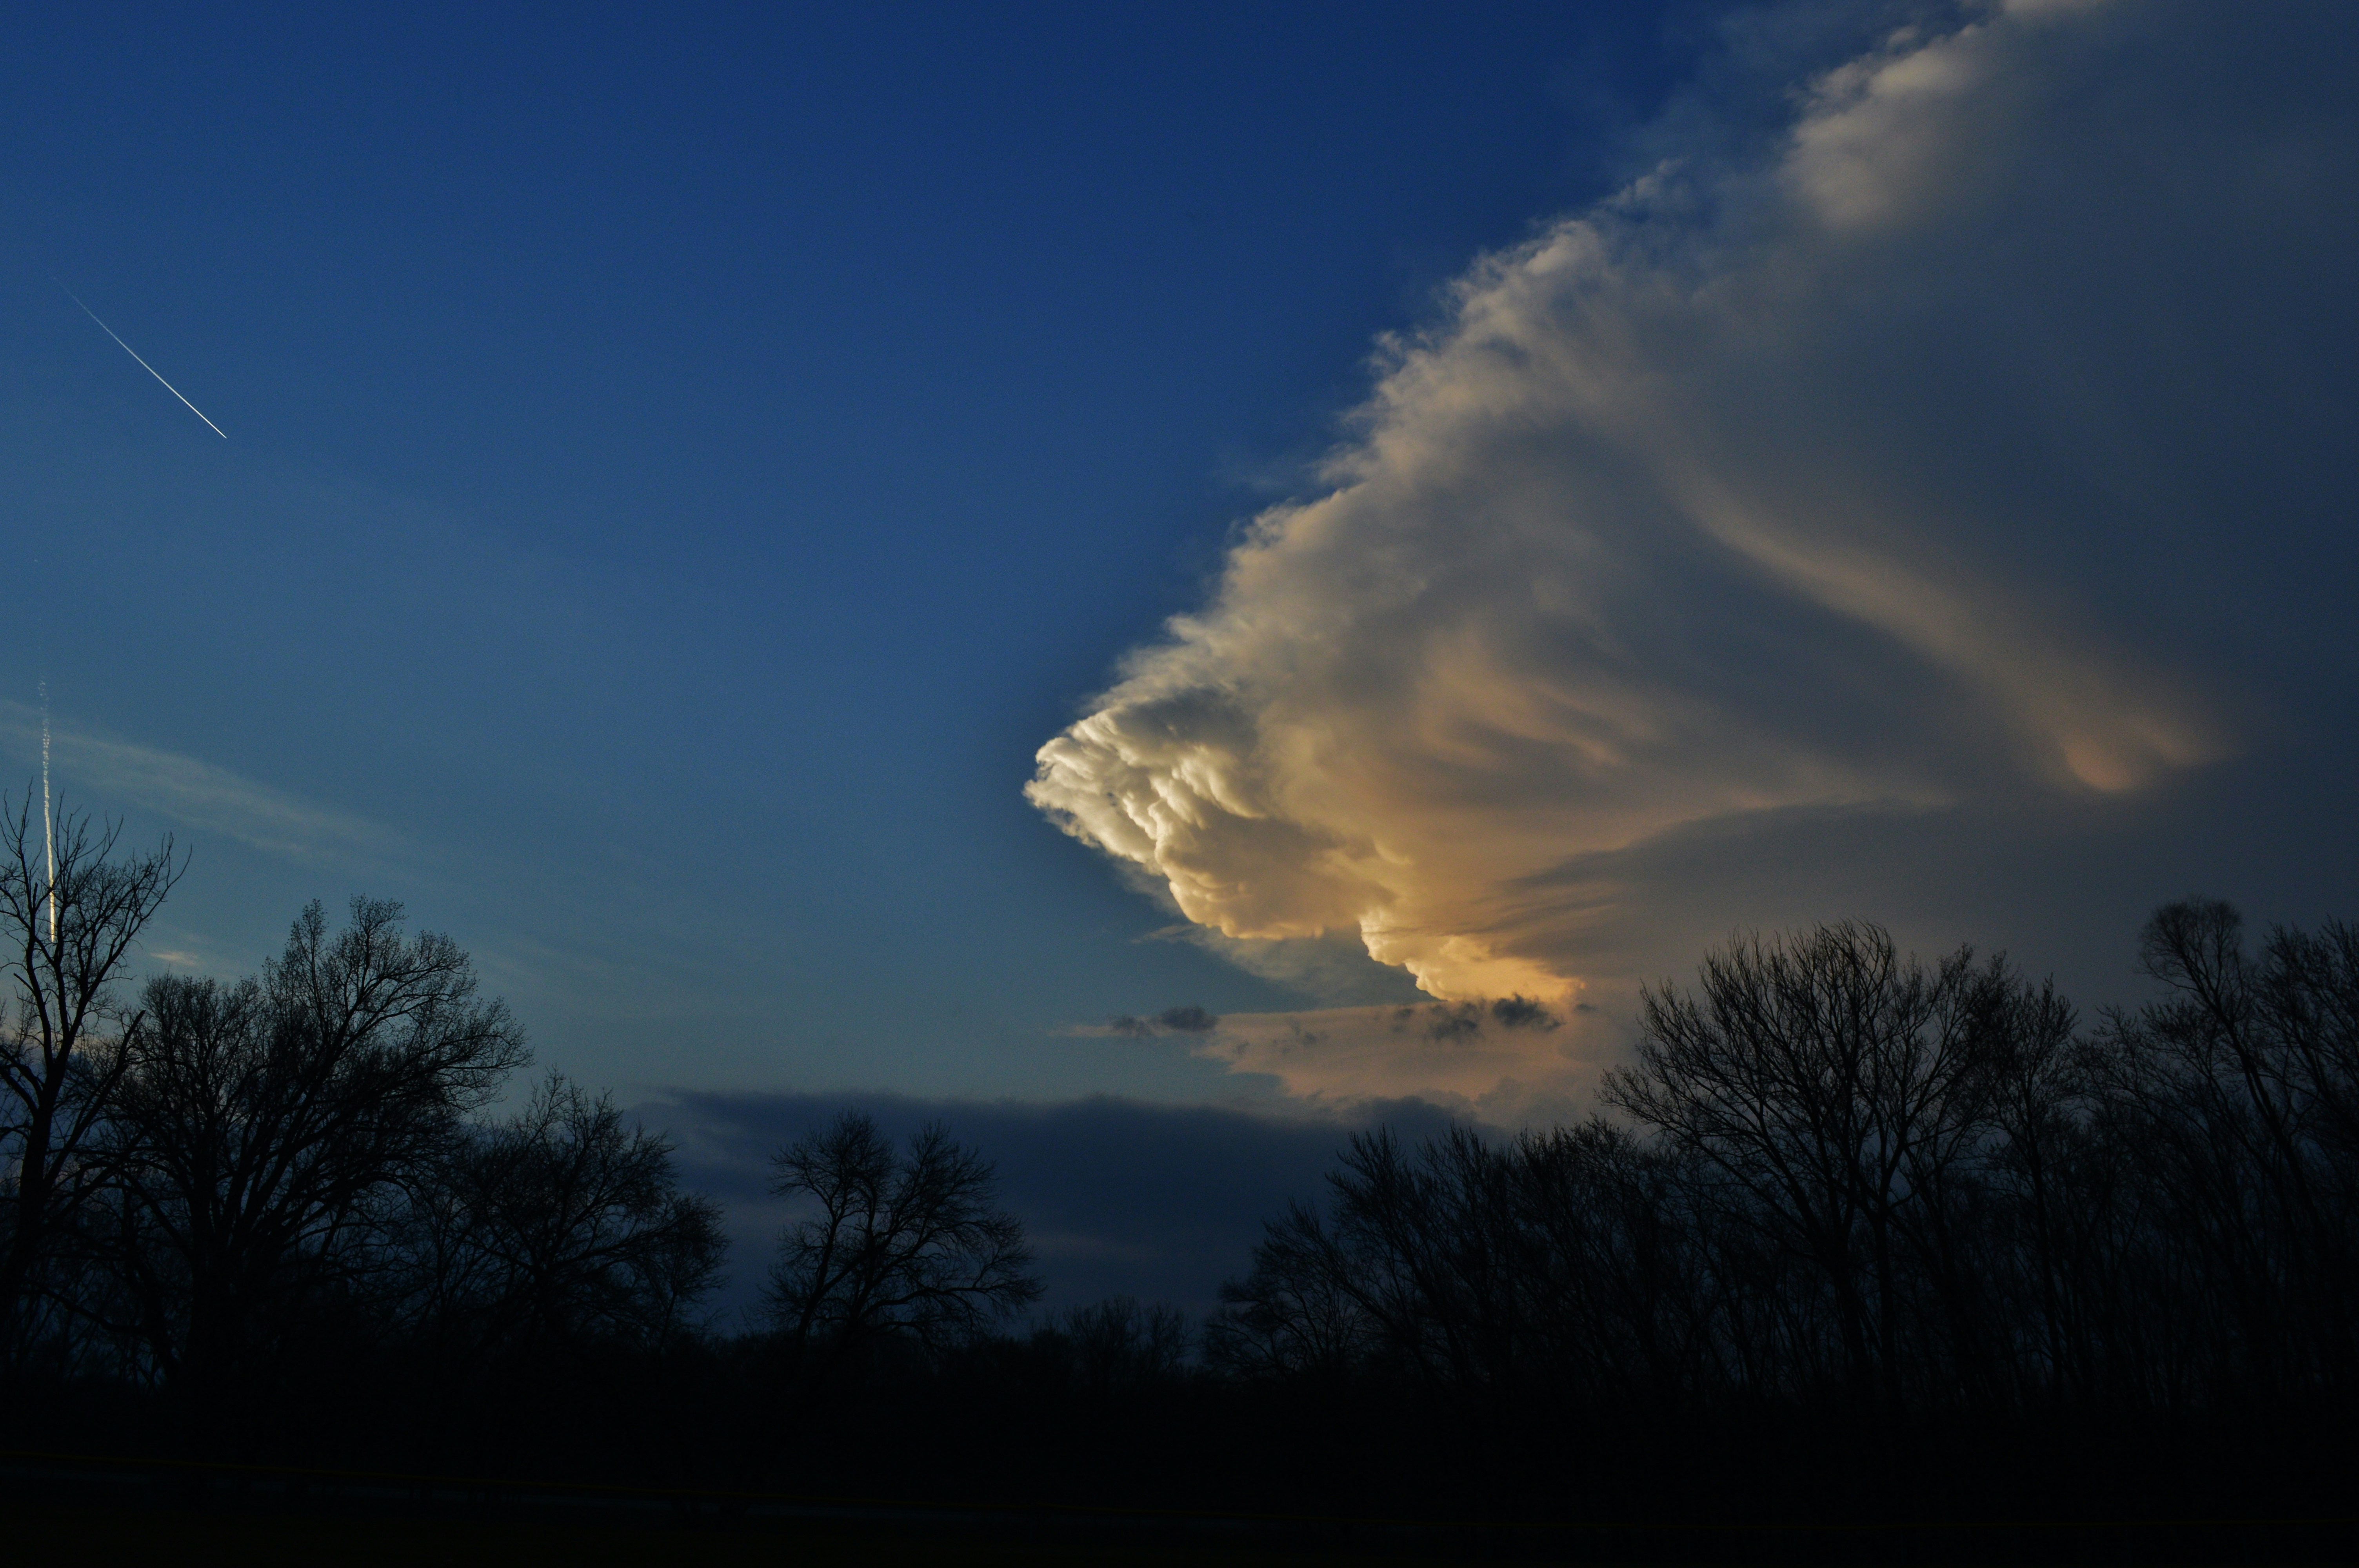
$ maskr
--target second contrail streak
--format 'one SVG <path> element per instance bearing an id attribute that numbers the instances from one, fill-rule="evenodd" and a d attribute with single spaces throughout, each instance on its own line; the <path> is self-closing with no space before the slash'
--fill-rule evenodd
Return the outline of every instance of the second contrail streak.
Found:
<path id="1" fill-rule="evenodd" d="M 226 439 L 226 434 L 164 378 L 117 335 L 83 302 L 70 289 L 65 289 L 69 297 L 80 308 L 112 339 L 147 370 L 177 398 L 219 436 Z"/>
<path id="2" fill-rule="evenodd" d="M 54 820 L 50 791 L 50 732 L 49 699 L 45 672 L 39 683 L 41 719 L 41 773 L 44 811 L 45 849 L 47 860 L 47 895 L 50 945 L 54 954 L 58 950 L 59 918 L 54 842 Z"/>

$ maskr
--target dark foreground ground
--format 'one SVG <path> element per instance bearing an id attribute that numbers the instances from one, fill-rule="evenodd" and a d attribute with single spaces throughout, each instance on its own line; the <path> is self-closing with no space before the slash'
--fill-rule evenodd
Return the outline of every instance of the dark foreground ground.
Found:
<path id="1" fill-rule="evenodd" d="M 20 1453 L 0 1456 L 0 1562 L 11 1568 L 84 1568 L 111 1564 L 388 1564 L 737 1565 L 1145 1564 L 1151 1568 L 1321 1568 L 1364 1562 L 1424 1568 L 1478 1563 L 2338 1563 L 2359 1561 L 2359 1482 L 2346 1517 L 1948 1522 L 1697 1524 L 1665 1519 L 1474 1525 L 1361 1519 L 1225 1515 L 1072 1508 L 937 1508 L 880 1501 L 507 1485 L 386 1474 L 101 1460 Z"/>
<path id="2" fill-rule="evenodd" d="M 1149 1568 L 1336 1568 L 1366 1562 L 1419 1568 L 1516 1563 L 1664 1563 L 1746 1562 L 1926 1563 L 2334 1563 L 2350 1561 L 2353 1538 L 2279 1526 L 2070 1532 L 1878 1532 L 1866 1539 L 1836 1533 L 1681 1541 L 1675 1533 L 1625 1544 L 1638 1552 L 1549 1550 L 1544 1543 L 1494 1542 L 1472 1552 L 1439 1555 L 1375 1544 L 1359 1548 L 1195 1543 L 1080 1531 L 1059 1539 L 974 1528 L 826 1524 L 759 1529 L 622 1528 L 568 1521 L 271 1513 L 145 1508 L 110 1511 L 58 1504 L 19 1504 L 9 1509 L 4 1557 L 27 1568 L 168 1563 L 197 1565 L 434 1564 L 683 1565 L 702 1568 L 975 1565 L 1138 1563 Z"/>
<path id="3" fill-rule="evenodd" d="M 1439 1555 L 1395 1549 L 1200 1544 L 1082 1533 L 1058 1540 L 950 1527 L 815 1525 L 756 1530 L 616 1528 L 575 1522 L 443 1518 L 382 1518 L 151 1509 L 103 1512 L 49 1503 L 10 1508 L 5 1557 L 27 1568 L 168 1563 L 202 1565 L 422 1564 L 692 1565 L 697 1568 L 975 1565 L 1138 1563 L 1149 1568 L 1335 1568 L 1366 1562 L 1427 1568 L 1461 1564 L 1564 1562 L 1651 1563 L 1750 1562 L 1928 1563 L 2334 1563 L 2350 1561 L 2353 1539 L 2281 1527 L 2070 1532 L 1878 1533 L 1865 1540 L 1817 1535 L 1684 1542 L 1671 1535 L 1637 1543 L 1639 1553 L 1499 1549 Z"/>
<path id="4" fill-rule="evenodd" d="M 435 1564 L 693 1565 L 697 1568 L 865 1565 L 886 1568 L 937 1564 L 1074 1564 L 1117 1562 L 1176 1568 L 1305 1568 L 1364 1561 L 1362 1556 L 1103 1540 L 1029 1541 L 966 1530 L 885 1526 L 809 1526 L 758 1530 L 624 1528 L 550 1521 L 233 1513 L 158 1509 L 107 1513 L 50 1504 L 11 1509 L 5 1558 L 27 1568 L 113 1563 L 173 1563 L 211 1565 Z M 1445 1564 L 1467 1558 L 1388 1558 L 1408 1564 Z"/>

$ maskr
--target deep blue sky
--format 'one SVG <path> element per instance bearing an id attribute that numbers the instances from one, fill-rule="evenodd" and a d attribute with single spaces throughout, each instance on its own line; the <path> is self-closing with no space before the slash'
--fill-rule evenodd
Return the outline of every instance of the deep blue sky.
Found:
<path id="1" fill-rule="evenodd" d="M 5 698 L 28 706 L 47 668 L 69 796 L 193 851 L 152 946 L 224 972 L 258 962 L 302 899 L 388 892 L 470 946 L 551 1061 L 597 1083 L 1052 1097 L 1098 1090 L 1192 1099 L 1245 1087 L 1167 1048 L 1057 1035 L 1060 1025 L 1191 1001 L 1226 1011 L 1301 1000 L 1181 944 L 1136 940 L 1169 920 L 1018 798 L 1034 753 L 1162 617 L 1195 603 L 1235 522 L 1292 488 L 1364 389 L 1375 335 L 1420 323 L 1471 258 L 1606 191 L 1632 166 L 1624 135 L 1656 114 L 1712 40 L 1707 6 L 1127 6 L 35 8 L 17 15 L 0 75 L 0 498 L 16 608 L 0 633 Z M 217 439 L 72 308 L 54 274 L 230 435 Z"/>

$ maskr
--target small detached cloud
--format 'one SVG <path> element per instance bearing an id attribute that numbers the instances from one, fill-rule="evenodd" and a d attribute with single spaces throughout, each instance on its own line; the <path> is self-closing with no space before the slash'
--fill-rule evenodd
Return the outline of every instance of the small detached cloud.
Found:
<path id="1" fill-rule="evenodd" d="M 1221 1064 L 1231 1072 L 1273 1078 L 1287 1094 L 1343 1112 L 1392 1098 L 1420 1098 L 1479 1119 L 1509 1126 L 1563 1116 L 1584 1105 L 1597 1069 L 1614 1057 L 1622 1039 L 1614 1025 L 1584 1004 L 1562 1015 L 1530 997 L 1514 996 L 1484 1001 L 1438 1001 L 1217 1016 L 1195 1006 L 1169 1008 L 1152 1018 L 1120 1014 L 1104 1025 L 1073 1027 L 1071 1034 L 1184 1043 L 1189 1055 Z"/>
<path id="2" fill-rule="evenodd" d="M 1571 1023 L 1523 999 L 1511 999 L 1504 1012 L 1497 1002 L 1433 1002 L 1282 1013 L 1229 1014 L 1190 1047 L 1190 1054 L 1240 1074 L 1266 1076 L 1290 1097 L 1340 1109 L 1374 1101 L 1416 1098 L 1450 1108 L 1458 1114 L 1502 1126 L 1543 1123 L 1585 1114 L 1597 1073 L 1618 1057 L 1625 1041 L 1618 1027 L 1596 1014 Z"/>
<path id="3" fill-rule="evenodd" d="M 1115 1015 L 1101 1029 L 1080 1028 L 1070 1032 L 1077 1034 L 1103 1033 L 1124 1038 L 1147 1038 L 1159 1033 L 1204 1034 L 1218 1027 L 1220 1018 L 1200 1005 L 1189 1004 L 1168 1008 L 1150 1018 L 1124 1014 Z"/>

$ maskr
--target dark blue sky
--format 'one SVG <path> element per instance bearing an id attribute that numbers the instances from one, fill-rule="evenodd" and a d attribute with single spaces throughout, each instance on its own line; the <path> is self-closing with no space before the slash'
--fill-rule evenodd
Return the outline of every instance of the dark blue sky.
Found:
<path id="1" fill-rule="evenodd" d="M 1373 338 L 1432 317 L 1436 290 L 1475 256 L 1606 190 L 1629 165 L 1625 145 L 1712 42 L 1705 6 L 1306 6 L 531 7 L 54 8 L 20 15 L 1 75 L 1 496 L 19 610 L 0 632 L 7 697 L 28 708 L 46 666 L 69 797 L 188 846 L 194 860 L 151 946 L 187 965 L 250 968 L 304 898 L 388 892 L 470 946 L 553 1062 L 597 1081 L 1058 1095 L 1098 1089 L 1190 1098 L 1244 1086 L 1169 1051 L 1051 1033 L 1116 1011 L 1286 1007 L 1302 1000 L 1179 943 L 1135 940 L 1169 921 L 1018 798 L 1034 753 L 1160 618 L 1195 602 L 1234 524 L 1291 488 L 1365 389 Z M 72 308 L 54 274 L 230 435 L 218 440 Z"/>
<path id="2" fill-rule="evenodd" d="M 1318 1201 L 1352 1129 L 1330 1118 L 1275 1118 L 1222 1107 L 1156 1105 L 1100 1096 L 1056 1101 L 940 1101 L 886 1095 L 690 1093 L 636 1107 L 636 1115 L 670 1130 L 688 1181 L 725 1203 L 734 1249 L 716 1307 L 725 1324 L 759 1304 L 771 1248 L 795 1209 L 771 1195 L 771 1152 L 826 1126 L 845 1108 L 870 1114 L 888 1136 L 905 1140 L 936 1120 L 993 1156 L 1001 1200 L 1022 1217 L 1049 1290 L 1041 1309 L 1050 1312 L 1119 1294 L 1169 1303 L 1201 1315 L 1216 1308 L 1219 1283 L 1243 1273 L 1266 1220 L 1283 1215 L 1290 1200 Z M 1420 1101 L 1361 1108 L 1409 1141 L 1435 1135 L 1449 1126 L 1446 1115 Z"/>

